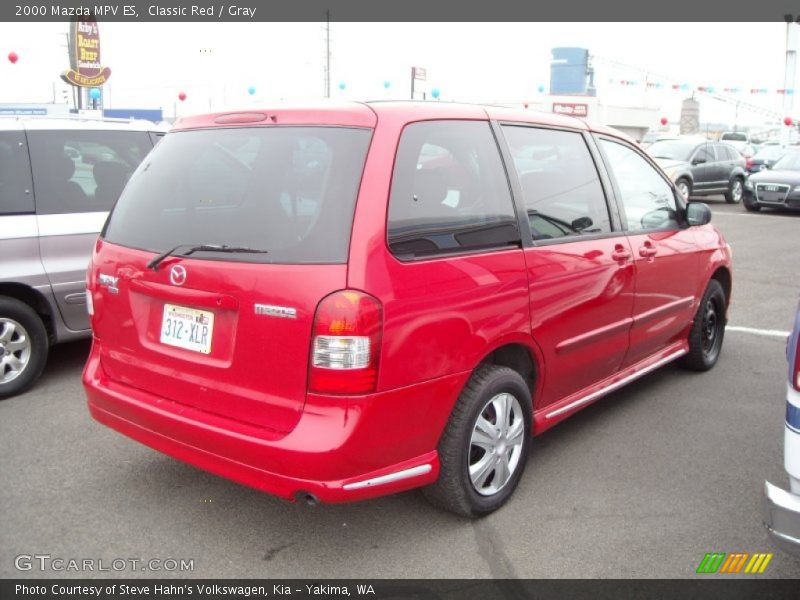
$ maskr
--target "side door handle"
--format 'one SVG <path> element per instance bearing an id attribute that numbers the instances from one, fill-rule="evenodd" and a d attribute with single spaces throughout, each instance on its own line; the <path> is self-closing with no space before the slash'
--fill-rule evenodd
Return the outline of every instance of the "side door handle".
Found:
<path id="1" fill-rule="evenodd" d="M 644 243 L 644 245 L 639 248 L 639 253 L 641 257 L 648 258 L 653 258 L 657 253 L 657 248 L 649 241 Z"/>
<path id="2" fill-rule="evenodd" d="M 628 261 L 631 257 L 631 252 L 622 245 L 621 244 L 617 244 L 611 254 L 612 259 L 616 261 L 622 265 Z"/>

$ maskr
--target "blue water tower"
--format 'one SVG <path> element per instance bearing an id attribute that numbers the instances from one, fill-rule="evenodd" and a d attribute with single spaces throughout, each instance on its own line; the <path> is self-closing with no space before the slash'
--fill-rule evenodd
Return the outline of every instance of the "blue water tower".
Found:
<path id="1" fill-rule="evenodd" d="M 589 51 L 583 48 L 569 47 L 552 48 L 550 87 L 550 93 L 556 95 L 581 95 L 596 96 L 596 91 L 593 82 L 593 70 L 590 65 Z"/>

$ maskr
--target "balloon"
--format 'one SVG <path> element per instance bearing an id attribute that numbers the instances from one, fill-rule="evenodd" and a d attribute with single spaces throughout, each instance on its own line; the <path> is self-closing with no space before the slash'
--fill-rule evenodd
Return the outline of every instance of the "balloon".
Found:
<path id="1" fill-rule="evenodd" d="M 537 89 L 539 93 L 543 93 L 545 90 L 545 86 L 540 84 Z"/>
<path id="2" fill-rule="evenodd" d="M 182 102 L 186 100 L 187 96 L 187 95 L 185 92 L 181 91 L 178 95 L 178 99 Z"/>
<path id="3" fill-rule="evenodd" d="M 438 99 L 440 95 L 440 91 L 438 88 L 434 88 L 431 90 L 431 94 L 432 98 L 437 99 Z"/>
<path id="4" fill-rule="evenodd" d="M 668 119 L 665 117 L 661 117 L 660 122 L 662 126 L 664 126 L 668 124 Z"/>
<path id="5" fill-rule="evenodd" d="M 793 123 L 793 121 L 791 117 L 787 116 L 783 119 L 783 123 L 787 126 L 791 126 Z"/>
<path id="6" fill-rule="evenodd" d="M 96 88 L 91 88 L 89 92 L 89 96 L 92 100 L 96 100 L 100 98 L 101 94 L 101 93 L 100 89 L 95 87 Z"/>
<path id="7" fill-rule="evenodd" d="M 19 58 L 17 53 L 13 51 L 10 51 L 7 57 L 9 61 L 13 64 L 14 64 L 18 61 L 18 57 Z"/>
<path id="8" fill-rule="evenodd" d="M 390 87 L 391 83 L 392 82 L 388 81 L 389 80 L 383 82 L 383 86 L 386 90 L 387 89 Z"/>
<path id="9" fill-rule="evenodd" d="M 254 86 L 250 86 L 247 90 L 248 94 L 252 96 L 253 95 L 256 93 L 256 89 Z"/>
<path id="10" fill-rule="evenodd" d="M 338 86 L 340 90 L 344 90 L 346 88 L 346 84 L 344 81 L 340 81 L 338 85 Z"/>

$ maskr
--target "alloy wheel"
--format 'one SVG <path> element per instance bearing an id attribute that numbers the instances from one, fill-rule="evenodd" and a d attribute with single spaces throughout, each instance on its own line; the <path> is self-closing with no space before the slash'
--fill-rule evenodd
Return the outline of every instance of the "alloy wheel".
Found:
<path id="1" fill-rule="evenodd" d="M 511 393 L 500 393 L 491 398 L 481 410 L 474 425 L 470 441 L 468 470 L 471 483 L 476 492 L 484 496 L 491 496 L 503 489 L 519 467 L 523 446 L 525 428 L 522 408 L 517 398 Z"/>
<path id="2" fill-rule="evenodd" d="M 18 322 L 9 318 L 1 317 L 0 322 L 0 384 L 7 383 L 17 378 L 26 368 L 31 358 L 31 340 L 25 328 Z"/>

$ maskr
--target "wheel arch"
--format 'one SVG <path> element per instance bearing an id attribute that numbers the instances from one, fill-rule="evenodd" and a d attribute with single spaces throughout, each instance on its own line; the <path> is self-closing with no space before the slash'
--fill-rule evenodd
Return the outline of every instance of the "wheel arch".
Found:
<path id="1" fill-rule="evenodd" d="M 41 292 L 30 286 L 24 284 L 12 282 L 0 282 L 0 296 L 10 297 L 26 304 L 37 313 L 42 320 L 47 331 L 50 345 L 55 342 L 56 334 L 53 309 L 46 297 Z"/>
<path id="2" fill-rule="evenodd" d="M 527 383 L 531 393 L 531 409 L 535 406 L 535 398 L 540 397 L 544 379 L 544 369 L 543 356 L 531 339 L 524 340 L 516 338 L 498 343 L 487 353 L 483 357 L 474 368 L 478 370 L 482 365 L 491 364 L 511 368 L 520 374 Z"/>

